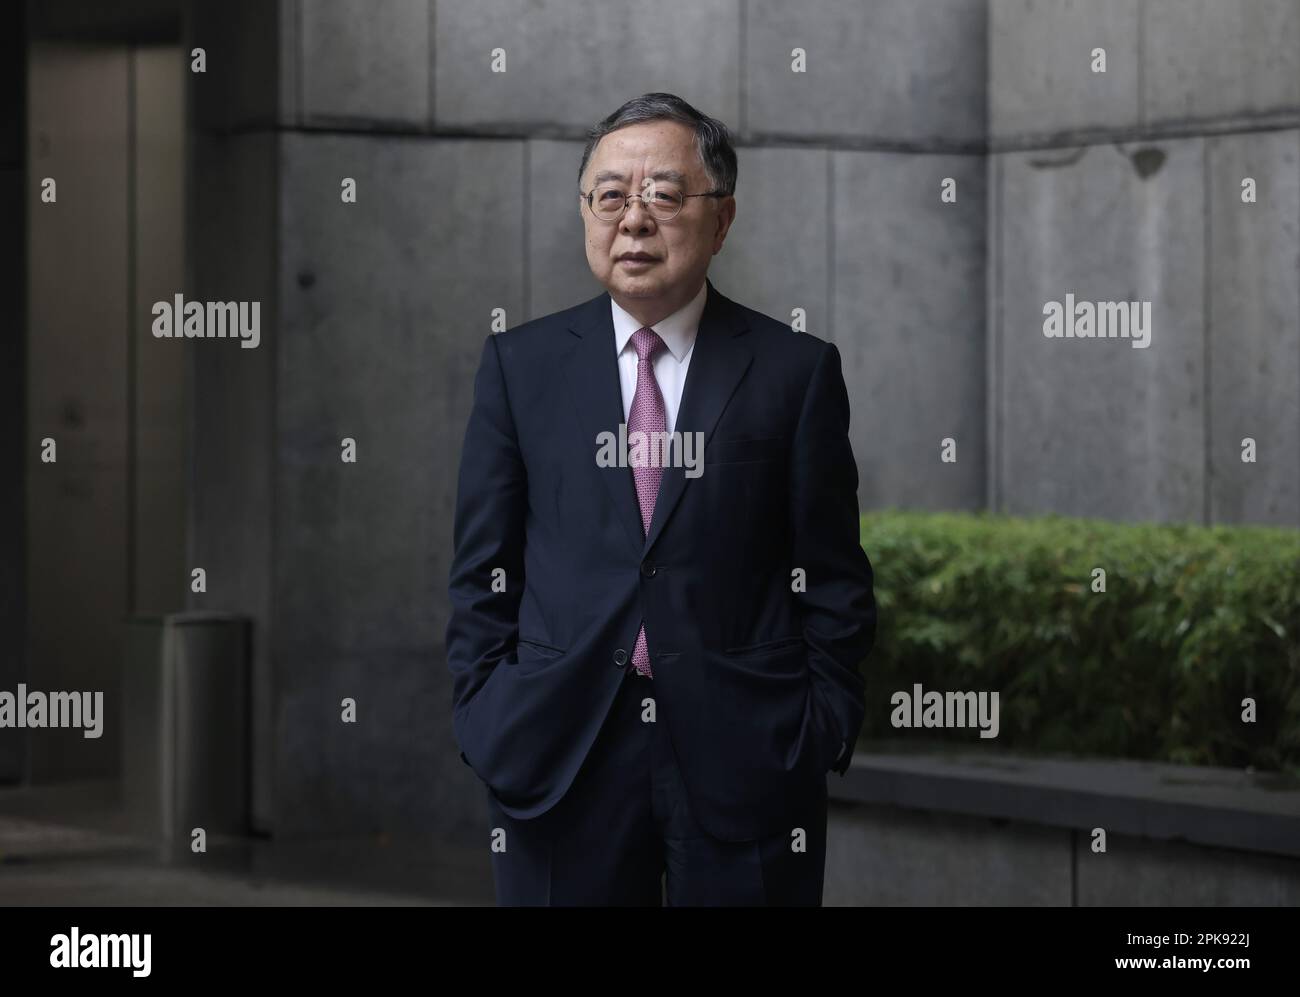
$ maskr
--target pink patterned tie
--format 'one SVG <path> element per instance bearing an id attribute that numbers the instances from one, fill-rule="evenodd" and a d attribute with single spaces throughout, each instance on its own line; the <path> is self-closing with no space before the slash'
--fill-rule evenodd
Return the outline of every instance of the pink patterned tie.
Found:
<path id="1" fill-rule="evenodd" d="M 652 434 L 666 432 L 665 404 L 653 372 L 653 357 L 667 345 L 651 328 L 645 327 L 635 332 L 631 338 L 638 355 L 637 381 L 628 424 L 628 435 L 638 431 L 646 434 L 645 461 L 632 461 L 634 477 L 644 534 L 648 534 L 662 474 L 658 459 L 659 449 Z M 632 662 L 637 671 L 648 677 L 652 677 L 647 648 L 645 630 L 643 624 L 638 634 L 632 656 Z"/>

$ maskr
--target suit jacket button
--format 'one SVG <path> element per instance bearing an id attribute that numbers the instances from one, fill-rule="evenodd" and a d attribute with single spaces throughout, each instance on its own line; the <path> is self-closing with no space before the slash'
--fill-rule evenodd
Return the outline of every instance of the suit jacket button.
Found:
<path id="1" fill-rule="evenodd" d="M 618 667 L 622 667 L 626 664 L 628 656 L 627 653 L 624 649 L 620 648 L 615 651 L 613 656 L 614 662 Z"/>
<path id="2" fill-rule="evenodd" d="M 646 577 L 654 577 L 657 569 L 653 564 L 643 563 L 641 567 L 641 573 Z"/>

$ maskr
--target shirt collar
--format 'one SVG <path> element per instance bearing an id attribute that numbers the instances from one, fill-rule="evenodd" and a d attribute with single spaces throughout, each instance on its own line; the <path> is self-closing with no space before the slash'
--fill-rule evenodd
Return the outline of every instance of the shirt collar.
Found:
<path id="1" fill-rule="evenodd" d="M 694 343 L 706 299 L 707 280 L 702 282 L 700 289 L 694 298 L 677 311 L 651 327 L 660 337 L 676 360 L 682 362 Z M 632 335 L 644 326 L 618 305 L 611 296 L 612 315 L 616 341 L 616 354 L 620 354 L 627 346 Z"/>

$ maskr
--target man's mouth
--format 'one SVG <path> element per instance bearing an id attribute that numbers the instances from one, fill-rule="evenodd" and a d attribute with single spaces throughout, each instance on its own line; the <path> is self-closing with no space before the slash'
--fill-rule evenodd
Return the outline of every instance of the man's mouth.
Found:
<path id="1" fill-rule="evenodd" d="M 617 262 L 642 263 L 647 263 L 656 261 L 657 257 L 643 253 L 626 253 L 617 258 Z"/>

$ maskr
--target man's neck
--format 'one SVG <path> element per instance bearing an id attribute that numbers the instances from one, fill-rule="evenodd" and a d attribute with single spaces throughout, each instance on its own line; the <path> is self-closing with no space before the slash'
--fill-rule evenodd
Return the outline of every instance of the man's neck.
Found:
<path id="1" fill-rule="evenodd" d="M 653 327 L 679 310 L 695 298 L 704 282 L 703 279 L 700 285 L 677 301 L 665 303 L 662 299 L 649 299 L 643 298 L 625 299 L 610 291 L 614 301 L 625 311 L 644 327 Z"/>

